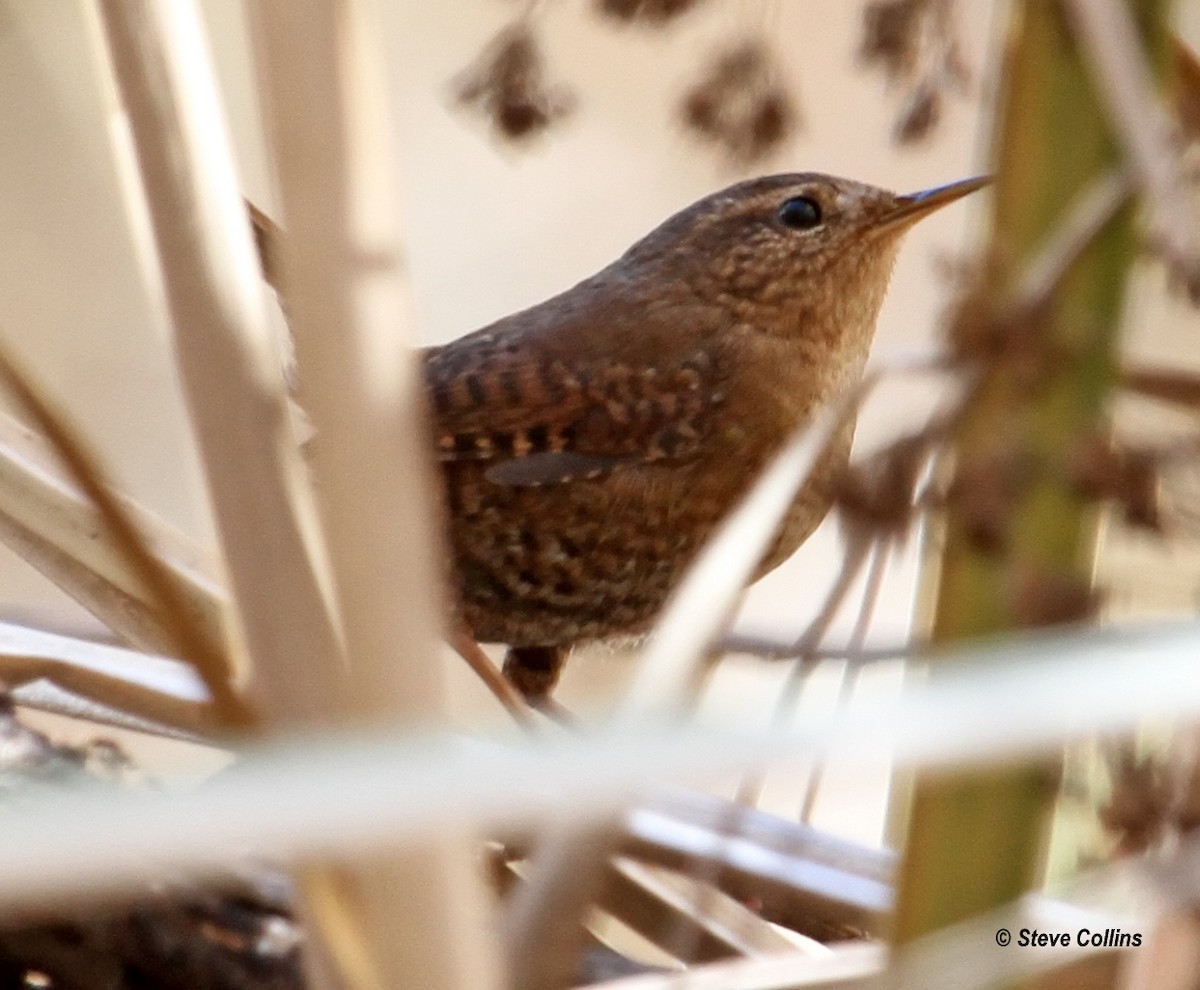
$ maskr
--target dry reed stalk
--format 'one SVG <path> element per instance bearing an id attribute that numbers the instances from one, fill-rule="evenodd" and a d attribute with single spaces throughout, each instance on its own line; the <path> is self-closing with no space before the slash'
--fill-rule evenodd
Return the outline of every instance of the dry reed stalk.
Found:
<path id="1" fill-rule="evenodd" d="M 593 905 L 682 961 L 704 961 L 741 954 L 753 955 L 790 950 L 795 945 L 757 914 L 708 887 L 709 875 L 688 876 L 698 863 L 691 855 L 667 868 L 618 855 L 626 837 L 615 819 L 566 829 L 541 838 L 526 882 L 513 892 L 505 906 L 501 926 L 512 986 L 520 990 L 555 990 L 572 985 L 581 969 L 579 956 L 587 943 Z"/>
<path id="2" fill-rule="evenodd" d="M 591 908 L 604 888 L 609 859 L 620 841 L 617 822 L 607 820 L 600 824 L 564 829 L 541 839 L 528 879 L 509 895 L 501 914 L 500 929 L 507 962 L 509 984 L 516 990 L 560 990 L 573 985 L 580 970 L 580 956 L 589 940 L 585 924 Z"/>
<path id="3" fill-rule="evenodd" d="M 20 655 L 6 652 L 0 654 L 0 681 L 7 692 L 14 692 L 14 699 L 24 704 L 18 690 L 21 686 L 41 680 L 48 681 L 64 691 L 96 701 L 132 718 L 127 721 L 130 727 L 141 728 L 137 722 L 144 720 L 174 731 L 191 735 L 213 735 L 221 726 L 220 716 L 211 704 L 186 700 L 141 684 L 133 680 L 100 672 L 57 657 L 37 655 Z"/>
<path id="4" fill-rule="evenodd" d="M 1188 51 L 1176 42 L 1168 55 L 1160 52 L 1157 67 L 1147 57 L 1134 10 L 1125 0 L 1066 0 L 1065 8 L 1084 49 L 1097 94 L 1102 101 L 1115 138 L 1122 145 L 1127 171 L 1138 183 L 1151 230 L 1150 241 L 1195 299 L 1200 300 L 1200 243 L 1196 235 L 1196 218 L 1179 148 L 1178 131 L 1171 107 L 1158 97 L 1160 80 L 1166 75 L 1176 76 L 1176 68 L 1186 71 Z M 1173 62 L 1171 71 L 1164 73 L 1162 63 Z"/>
<path id="5" fill-rule="evenodd" d="M 434 656 L 441 629 L 431 455 L 420 409 L 419 382 L 413 352 L 407 277 L 403 274 L 392 154 L 385 137 L 389 127 L 378 71 L 357 31 L 361 20 L 352 3 L 269 3 L 258 4 L 260 50 L 287 229 L 281 252 L 283 280 L 296 347 L 302 402 L 316 430 L 311 449 L 320 511 L 349 662 L 349 713 L 357 718 L 402 716 L 438 722 L 445 705 L 444 669 Z"/>
<path id="6" fill-rule="evenodd" d="M 0 541 L 37 570 L 103 623 L 125 644 L 153 653 L 170 653 L 172 649 L 171 637 L 151 607 L 79 562 L 76 557 L 0 510 Z"/>
<path id="7" fill-rule="evenodd" d="M 827 956 L 815 957 L 803 951 L 757 958 L 720 962 L 695 968 L 684 973 L 649 974 L 611 981 L 603 985 L 603 990 L 802 990 L 867 990 L 881 986 L 884 956 L 880 946 L 852 943 L 832 949 Z"/>
<path id="8" fill-rule="evenodd" d="M 1057 952 L 1020 950 L 980 952 L 980 946 L 992 942 L 999 925 L 1059 926 L 1088 925 L 1097 930 L 1119 923 L 1113 916 L 1043 900 L 988 917 L 986 924 L 963 925 L 941 937 L 924 940 L 905 952 L 902 958 L 886 960 L 882 944 L 850 941 L 830 946 L 818 954 L 803 950 L 699 966 L 684 973 L 647 974 L 604 983 L 604 990 L 839 990 L 991 990 L 1006 981 L 1019 982 L 1023 990 L 1115 990 L 1123 965 L 1132 953 L 1112 949 L 1064 948 Z"/>
<path id="9" fill-rule="evenodd" d="M 195 668 L 183 661 L 13 623 L 0 623 L 0 678 L 17 704 L 103 725 L 121 727 L 155 735 L 184 737 L 212 736 L 222 728 L 222 722 L 212 705 L 208 691 Z M 0 534 L 9 537 L 0 516 Z"/>
<path id="10" fill-rule="evenodd" d="M 303 471 L 290 431 L 285 385 L 269 333 L 256 264 L 197 14 L 191 3 L 162 0 L 100 0 L 98 5 L 116 79 L 130 120 L 161 264 L 178 363 L 235 596 L 235 608 L 251 657 L 252 697 L 276 726 L 321 722 L 337 689 L 338 647 L 304 537 L 305 490 Z"/>
<path id="11" fill-rule="evenodd" d="M 441 625 L 431 458 L 422 417 L 411 337 L 407 279 L 402 270 L 393 157 L 381 70 L 361 5 L 347 0 L 269 0 L 254 6 L 256 45 L 288 236 L 282 248 L 282 274 L 297 354 L 303 401 L 316 429 L 312 447 L 319 506 L 350 670 L 342 715 L 349 720 L 444 723 L 448 696 L 438 635 Z M 484 900 L 472 842 L 459 835 L 349 865 L 335 924 L 359 926 L 338 946 L 372 967 L 381 985 L 484 989 L 500 980 L 492 952 L 482 943 Z"/>
<path id="12" fill-rule="evenodd" d="M 151 652 L 170 653 L 174 647 L 170 634 L 154 611 L 153 595 L 128 562 L 91 499 L 66 477 L 41 438 L 12 418 L 0 413 L 0 539 L 129 643 Z M 229 602 L 204 553 L 185 536 L 122 495 L 116 499 L 173 582 L 189 616 L 212 643 L 223 640 L 223 616 Z"/>
<path id="13" fill-rule="evenodd" d="M 957 652 L 946 672 L 898 698 L 854 707 L 839 720 L 806 719 L 804 724 L 763 737 L 760 703 L 714 705 L 710 724 L 681 726 L 673 721 L 640 722 L 582 736 L 544 734 L 535 739 L 510 731 L 472 742 L 447 733 L 431 738 L 395 731 L 357 739 L 338 734 L 247 750 L 234 773 L 221 774 L 193 792 L 88 791 L 62 794 L 16 807 L 0 806 L 0 908 L 6 910 L 46 898 L 94 896 L 160 875 L 164 869 L 219 872 L 246 849 L 259 849 L 290 860 L 329 854 L 330 850 L 423 840 L 453 829 L 510 830 L 562 816 L 601 816 L 628 805 L 630 796 L 667 782 L 713 778 L 828 748 L 837 749 L 851 769 L 888 747 L 900 765 L 941 770 L 1060 749 L 1069 738 L 1132 733 L 1150 714 L 1163 720 L 1194 720 L 1200 712 L 1200 680 L 1195 677 L 1200 625 L 1193 622 L 1130 630 L 1030 636 L 1000 648 Z M 1165 878 L 1200 878 L 1199 840 L 1157 863 Z M 1070 689 L 1077 703 L 1068 711 L 1054 701 Z M 721 828 L 721 813 L 712 813 L 707 833 Z"/>
<path id="14" fill-rule="evenodd" d="M 797 432 L 711 539 L 673 593 L 656 625 L 621 701 L 618 718 L 629 720 L 664 711 L 680 711 L 694 695 L 693 686 L 700 682 L 699 669 L 711 645 L 721 633 L 795 493 L 802 486 L 829 442 L 836 436 L 880 377 L 876 372 Z"/>
<path id="15" fill-rule="evenodd" d="M 953 429 L 955 467 L 945 517 L 931 638 L 941 645 L 1037 627 L 1088 623 L 1095 602 L 1091 582 L 1098 519 L 1097 506 L 1075 481 L 1069 465 L 1090 439 L 1104 432 L 1115 381 L 1123 292 L 1135 251 L 1132 220 L 1118 171 L 1138 164 L 1120 160 L 1087 60 L 1094 55 L 1086 33 L 1073 32 L 1060 4 L 1038 3 L 1013 8 L 993 152 L 996 176 L 990 236 L 978 286 L 953 325 L 952 342 L 962 359 L 979 369 L 979 384 Z M 892 940 L 899 946 L 1012 900 L 1039 880 L 1062 758 L 921 774 L 914 785 L 908 838 L 899 883 Z M 1124 8 L 1138 19 L 1142 45 L 1160 68 L 1165 63 L 1167 10 L 1166 0 L 1131 0 Z M 946 666 L 938 664 L 931 679 L 945 676 Z M 1046 247 L 1062 253 L 1056 264 Z"/>
<path id="16" fill-rule="evenodd" d="M 213 639 L 203 624 L 196 622 L 174 577 L 149 547 L 126 506 L 108 486 L 95 460 L 65 418 L 58 413 L 25 372 L 16 365 L 4 347 L 0 345 L 0 384 L 45 436 L 72 479 L 95 510 L 97 520 L 110 536 L 111 544 L 137 587 L 145 594 L 156 619 L 169 639 L 172 652 L 194 667 L 212 694 L 214 710 L 230 729 L 244 730 L 253 722 L 253 713 L 236 691 L 232 681 L 233 667 L 222 639 Z"/>
<path id="17" fill-rule="evenodd" d="M 738 808 L 732 821 L 726 801 L 700 792 L 679 792 L 628 815 L 620 854 L 639 861 L 693 875 L 702 868 L 717 878 L 716 888 L 743 904 L 754 900 L 760 918 L 824 942 L 843 940 L 853 933 L 876 935 L 883 930 L 890 905 L 894 855 L 890 851 L 860 846 L 825 832 L 754 809 Z"/>
<path id="18" fill-rule="evenodd" d="M 116 78 L 129 118 L 161 264 L 177 359 L 235 598 L 235 610 L 251 659 L 251 694 L 274 728 L 309 726 L 331 720 L 342 688 L 340 645 L 316 569 L 311 498 L 293 434 L 279 355 L 272 344 L 259 285 L 259 274 L 197 11 L 188 0 L 99 0 L 98 8 Z M 306 960 L 307 975 L 314 988 L 333 984 L 325 948 L 314 930 Z M 327 874 L 315 865 L 301 872 L 303 891 Z M 311 918 L 323 902 L 309 898 L 300 909 Z"/>
<path id="19" fill-rule="evenodd" d="M 684 709 L 694 701 L 695 686 L 703 682 L 700 669 L 725 626 L 788 506 L 831 438 L 852 419 L 880 381 L 888 375 L 941 373 L 945 368 L 942 360 L 898 360 L 876 368 L 793 436 L 709 542 L 671 596 L 658 621 L 622 699 L 618 717 L 635 720 L 651 713 Z"/>
<path id="20" fill-rule="evenodd" d="M 771 925 L 750 908 L 708 886 L 705 879 L 620 856 L 614 861 L 599 906 L 666 952 L 679 958 L 679 946 L 687 946 L 685 964 L 740 956 L 753 957 L 793 951 L 797 942 Z"/>

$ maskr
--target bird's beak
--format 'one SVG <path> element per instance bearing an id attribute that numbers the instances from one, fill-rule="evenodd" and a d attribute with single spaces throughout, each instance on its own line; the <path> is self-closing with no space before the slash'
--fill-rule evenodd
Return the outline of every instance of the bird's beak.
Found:
<path id="1" fill-rule="evenodd" d="M 897 225 L 907 227 L 931 213 L 989 184 L 992 180 L 991 176 L 977 176 L 912 194 L 896 196 L 894 210 L 883 219 L 876 229 L 894 229 Z"/>

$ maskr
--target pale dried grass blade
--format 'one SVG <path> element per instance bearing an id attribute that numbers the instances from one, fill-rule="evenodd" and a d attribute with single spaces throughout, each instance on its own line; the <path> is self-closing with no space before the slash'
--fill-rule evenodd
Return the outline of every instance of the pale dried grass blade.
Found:
<path id="1" fill-rule="evenodd" d="M 180 661 L 8 623 L 0 623 L 0 678 L 18 703 L 68 716 L 159 734 L 194 736 L 215 731 L 219 726 L 207 689 L 192 667 Z"/>
<path id="2" fill-rule="evenodd" d="M 194 666 L 209 688 L 215 710 L 229 727 L 245 728 L 252 722 L 252 714 L 232 685 L 232 666 L 221 639 L 210 638 L 210 630 L 195 621 L 175 578 L 150 549 L 127 508 L 109 488 L 89 451 L 65 420 L 51 406 L 2 346 L 0 346 L 0 382 L 38 427 L 95 510 L 126 567 L 150 599 L 157 618 L 171 638 L 172 652 Z"/>
<path id="3" fill-rule="evenodd" d="M 109 582 L 49 541 L 39 536 L 4 513 L 0 511 L 0 541 L 51 581 L 99 620 L 118 638 L 128 645 L 154 653 L 170 653 L 174 644 L 168 631 L 159 620 L 153 608 Z"/>
<path id="4" fill-rule="evenodd" d="M 320 514 L 348 663 L 348 687 L 338 711 L 345 720 L 445 724 L 448 712 L 447 667 L 437 640 L 443 629 L 432 462 L 412 341 L 409 284 L 402 266 L 396 190 L 397 163 L 392 148 L 377 33 L 368 22 L 366 5 L 347 0 L 267 0 L 253 6 L 256 47 L 288 236 L 282 246 L 282 277 L 298 360 L 303 402 L 315 428 L 311 449 Z M 493 945 L 486 938 L 486 902 L 474 846 L 464 834 L 434 837 L 420 848 L 377 853 L 367 862 L 349 864 L 357 903 L 346 902 L 329 913 L 327 929 L 343 936 L 329 943 L 335 955 L 368 963 L 382 986 L 417 985 L 434 990 L 485 990 L 502 980 Z"/>
<path id="5" fill-rule="evenodd" d="M 815 957 L 804 950 L 766 957 L 721 962 L 669 974 L 649 974 L 611 981 L 602 985 L 603 990 L 802 990 L 881 990 L 889 985 L 880 983 L 886 960 L 884 947 L 874 944 L 848 944 L 831 949 L 828 955 Z"/>
<path id="6" fill-rule="evenodd" d="M 703 651 L 719 632 L 765 550 L 793 496 L 853 406 L 850 398 L 826 411 L 790 443 L 702 553 L 670 601 L 618 710 L 618 719 L 629 720 L 681 708 Z M 512 946 L 525 946 L 541 932 L 529 926 L 553 918 L 557 926 L 544 932 L 549 939 L 562 925 L 575 926 L 582 918 L 583 897 L 571 899 L 572 914 L 562 909 L 563 890 L 591 893 L 580 877 L 593 876 L 616 844 L 611 835 L 579 826 L 553 837 L 520 895 L 519 910 L 511 921 L 510 956 L 515 956 Z M 530 962 L 518 972 L 533 987 L 550 978 Z M 570 854 L 578 846 L 582 862 Z"/>
<path id="7" fill-rule="evenodd" d="M 168 734 L 185 734 L 193 737 L 211 735 L 218 731 L 221 723 L 211 704 L 184 701 L 142 686 L 127 678 L 105 674 L 52 657 L 3 653 L 0 657 L 0 681 L 6 686 L 11 697 L 19 703 L 80 718 L 88 715 L 87 707 L 72 709 L 66 706 L 57 706 L 42 693 L 22 689 L 44 680 L 63 692 L 98 703 L 96 713 L 99 721 Z"/>
<path id="8" fill-rule="evenodd" d="M 787 446 L 701 554 L 671 598 L 641 658 L 622 705 L 623 717 L 636 717 L 655 710 L 668 710 L 679 707 L 700 657 L 726 623 L 737 600 L 765 552 L 795 494 L 844 419 L 845 406 L 827 410 Z"/>
<path id="9" fill-rule="evenodd" d="M 259 287 L 259 275 L 197 12 L 189 0 L 98 0 L 114 73 L 129 117 L 161 263 L 178 364 L 201 455 L 242 628 L 252 660 L 251 695 L 276 724 L 311 724 L 326 718 L 338 690 L 339 648 L 306 539 L 306 500 L 310 498 L 289 421 L 286 390 Z"/>
<path id="10" fill-rule="evenodd" d="M 700 879 L 619 856 L 612 864 L 610 877 L 599 906 L 666 952 L 687 963 L 739 956 L 751 957 L 794 951 L 797 944 L 746 907 L 707 885 Z"/>
<path id="11" fill-rule="evenodd" d="M 995 946 L 998 929 L 1016 932 L 1023 927 L 1076 934 L 1082 927 L 1100 933 L 1123 924 L 1128 931 L 1131 919 L 1061 901 L 1032 896 L 914 942 L 902 951 L 886 956 L 883 946 L 874 943 L 848 942 L 830 947 L 826 953 L 809 957 L 798 952 L 698 967 L 681 974 L 643 976 L 606 983 L 604 990 L 791 990 L 802 987 L 844 990 L 994 990 L 1019 984 L 1032 990 L 1113 990 L 1123 959 L 1118 950 L 1074 944 L 1048 949 Z"/>
<path id="12" fill-rule="evenodd" d="M 91 791 L 61 795 L 19 808 L 0 808 L 0 877 L 0 905 L 100 891 L 160 874 L 163 869 L 215 869 L 249 849 L 290 857 L 424 839 L 430 835 L 544 822 L 623 808 L 633 795 L 671 783 L 716 779 L 732 771 L 809 755 L 817 748 L 837 746 L 848 772 L 886 749 L 900 765 L 942 767 L 1008 759 L 1060 748 L 1065 740 L 1100 733 L 1133 732 L 1150 715 L 1162 721 L 1200 716 L 1200 679 L 1194 677 L 1200 626 L 1193 623 L 1101 634 L 1093 632 L 1025 638 L 991 650 L 958 653 L 954 669 L 897 698 L 856 706 L 837 720 L 806 719 L 805 724 L 764 735 L 760 708 L 720 711 L 706 724 L 679 725 L 674 719 L 629 723 L 587 736 L 505 734 L 487 742 L 445 735 L 415 738 L 405 731 L 354 739 L 343 734 L 243 752 L 240 765 L 193 792 L 162 794 Z M 1197 877 L 1196 853 L 1186 867 Z"/>
<path id="13" fill-rule="evenodd" d="M 155 611 L 154 597 L 133 569 L 93 502 L 65 477 L 44 440 L 11 417 L 0 412 L 0 538 L 130 644 L 154 652 L 170 653 L 176 645 Z M 169 574 L 188 614 L 212 643 L 221 643 L 228 599 L 203 551 L 172 527 L 119 493 L 115 499 L 131 519 L 150 550 Z"/>
<path id="14" fill-rule="evenodd" d="M 863 847 L 811 827 L 750 808 L 730 808 L 726 801 L 700 792 L 677 792 L 631 811 L 626 818 L 626 833 L 621 848 L 624 855 L 681 871 L 709 870 L 721 890 L 742 902 L 757 900 L 764 918 L 825 942 L 836 941 L 852 931 L 881 935 L 892 900 L 891 884 L 895 856 L 890 851 Z"/>
<path id="15" fill-rule="evenodd" d="M 257 37 L 287 228 L 280 250 L 281 272 L 295 342 L 303 404 L 315 428 L 311 452 L 321 515 L 350 665 L 350 715 L 438 719 L 445 710 L 444 665 L 436 646 L 442 627 L 435 560 L 432 464 L 411 337 L 411 307 L 398 227 L 394 158 L 389 143 L 381 74 L 363 32 L 363 14 L 354 3 L 308 3 L 301 14 L 292 0 L 259 4 Z"/>
<path id="16" fill-rule="evenodd" d="M 1091 182 L 1072 202 L 1063 220 L 1054 227 L 1044 244 L 1025 265 L 1017 279 L 1008 307 L 1016 313 L 1030 312 L 1042 307 L 1103 229 L 1130 199 L 1134 190 L 1128 176 L 1121 169 L 1114 169 Z"/>
<path id="17" fill-rule="evenodd" d="M 900 958 L 888 958 L 882 945 L 851 942 L 832 947 L 827 954 L 813 957 L 802 952 L 704 965 L 683 973 L 651 974 L 606 982 L 602 990 L 999 990 L 1017 982 L 1028 990 L 1114 990 L 1123 963 L 1122 953 L 1114 950 L 997 950 L 993 944 L 998 925 L 1019 923 L 1010 917 L 969 925 L 951 935 L 928 940 L 930 944 L 917 943 Z M 993 942 L 992 950 L 987 952 L 988 965 L 981 965 L 981 946 Z M 1090 913 L 1086 921 L 1103 926 L 1108 918 Z"/>
<path id="18" fill-rule="evenodd" d="M 588 940 L 585 924 L 590 908 L 605 886 L 609 858 L 621 840 L 617 823 L 610 821 L 588 828 L 568 826 L 543 838 L 539 843 L 528 879 L 511 894 L 501 914 L 500 931 L 508 968 L 509 983 L 516 990 L 559 990 L 572 986 L 579 971 L 579 957 Z"/>

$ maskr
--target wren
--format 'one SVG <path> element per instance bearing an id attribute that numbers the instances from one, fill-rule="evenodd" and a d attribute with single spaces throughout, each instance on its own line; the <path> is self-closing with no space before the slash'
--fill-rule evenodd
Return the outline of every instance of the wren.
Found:
<path id="1" fill-rule="evenodd" d="M 801 173 L 755 178 L 710 195 L 671 217 L 605 269 L 563 293 L 423 355 L 450 529 L 458 618 L 478 641 L 508 644 L 504 674 L 533 703 L 547 697 L 573 644 L 645 632 L 704 543 L 794 431 L 860 378 L 901 236 L 913 223 L 987 183 L 978 177 L 907 196 L 821 173 Z M 848 457 L 855 424 L 849 422 L 797 495 L 757 576 L 782 563 L 810 535 L 830 508 L 834 484 Z"/>

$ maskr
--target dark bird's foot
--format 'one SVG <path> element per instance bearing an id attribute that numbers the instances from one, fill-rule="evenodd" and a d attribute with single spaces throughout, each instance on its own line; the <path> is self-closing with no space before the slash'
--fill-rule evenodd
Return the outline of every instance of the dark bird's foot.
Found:
<path id="1" fill-rule="evenodd" d="M 504 676 L 532 708 L 544 709 L 557 682 L 569 651 L 567 648 L 552 646 L 515 646 L 508 649 L 503 662 L 502 671 Z"/>

